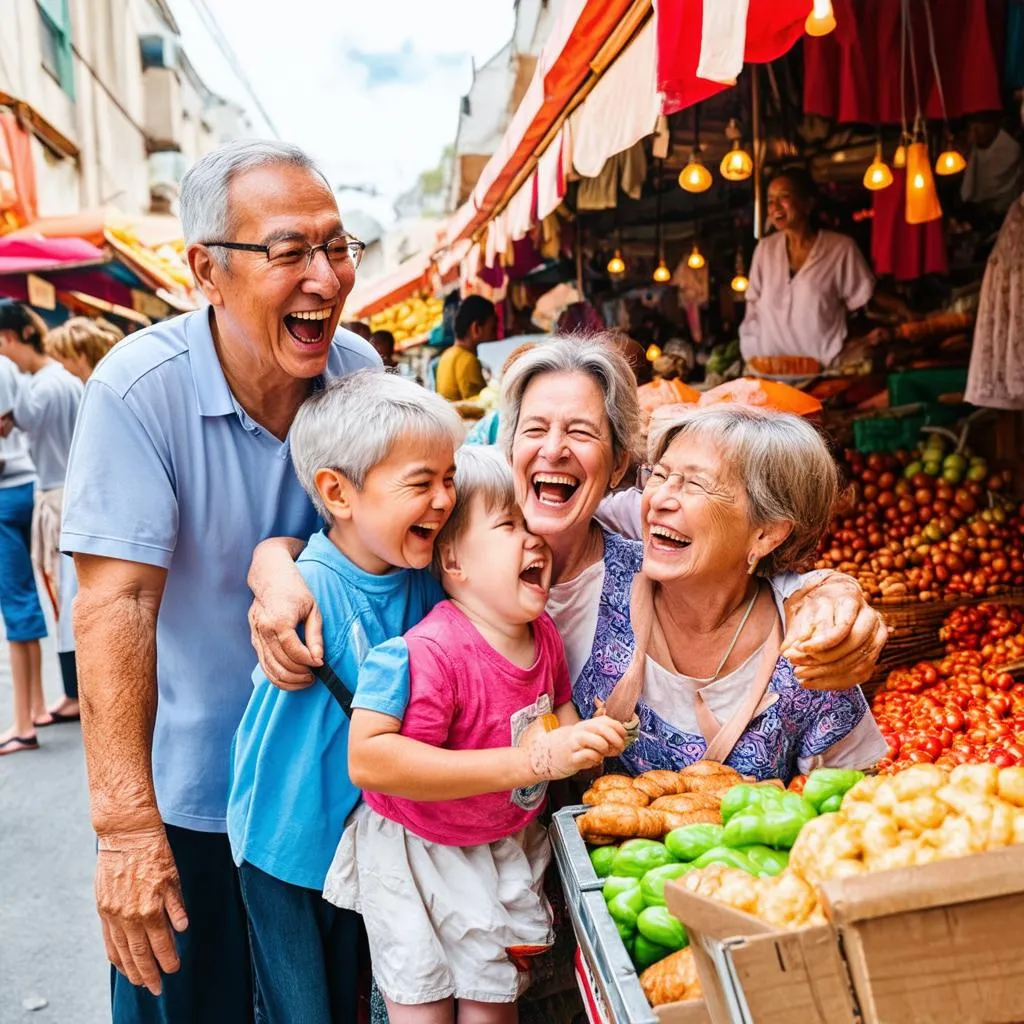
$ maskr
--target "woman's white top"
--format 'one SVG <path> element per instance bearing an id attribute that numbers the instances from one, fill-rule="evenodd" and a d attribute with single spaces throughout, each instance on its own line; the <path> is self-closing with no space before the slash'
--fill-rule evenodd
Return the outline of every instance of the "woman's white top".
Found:
<path id="1" fill-rule="evenodd" d="M 847 313 L 865 306 L 874 292 L 875 282 L 866 260 L 852 239 L 839 233 L 820 230 L 805 263 L 791 276 L 784 232 L 779 232 L 761 240 L 754 252 L 746 298 L 746 315 L 738 330 L 742 357 L 789 355 L 811 357 L 826 366 L 838 358 L 847 334 Z"/>
<path id="2" fill-rule="evenodd" d="M 25 376 L 14 400 L 13 411 L 15 422 L 28 436 L 30 452 L 38 473 L 40 491 L 63 488 L 72 438 L 83 391 L 83 383 L 55 360 L 35 373 Z"/>

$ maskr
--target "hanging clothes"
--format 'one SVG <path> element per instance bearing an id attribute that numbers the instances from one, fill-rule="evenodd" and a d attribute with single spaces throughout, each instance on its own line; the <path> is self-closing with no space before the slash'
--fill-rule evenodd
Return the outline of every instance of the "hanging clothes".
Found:
<path id="1" fill-rule="evenodd" d="M 1021 147 L 1012 136 L 1000 129 L 991 145 L 984 149 L 974 146 L 970 154 L 961 188 L 961 198 L 966 202 L 976 203 L 1000 215 L 1005 215 L 1010 206 L 1020 193 L 1021 175 Z"/>
<path id="2" fill-rule="evenodd" d="M 634 200 L 640 199 L 647 172 L 647 160 L 642 140 L 624 152 L 618 153 L 608 159 L 597 176 L 581 179 L 576 203 L 578 211 L 595 211 L 614 208 L 617 204 L 619 188 Z"/>
<path id="3" fill-rule="evenodd" d="M 981 290 L 965 397 L 966 401 L 979 406 L 1010 410 L 1024 409 L 1024 197 L 1011 206 L 987 264 Z"/>
<path id="4" fill-rule="evenodd" d="M 743 66 L 749 0 L 703 0 L 702 10 L 703 26 L 697 76 L 703 79 L 728 85 L 734 84 Z"/>
<path id="5" fill-rule="evenodd" d="M 873 221 L 871 244 L 871 260 L 876 276 L 892 275 L 899 281 L 915 280 L 926 274 L 946 274 L 949 268 L 944 221 L 939 219 L 916 225 L 908 224 L 905 217 L 906 195 L 906 169 L 892 168 L 893 182 L 888 188 L 872 192 Z"/>
<path id="6" fill-rule="evenodd" d="M 833 0 L 837 27 L 829 36 L 804 38 L 804 111 L 841 123 L 899 124 L 903 110 L 911 121 L 915 110 L 914 78 L 909 47 L 905 61 L 905 95 L 901 104 L 900 81 L 902 39 L 901 6 L 898 0 Z M 941 119 L 944 114 L 930 54 L 928 20 L 923 6 L 929 3 L 935 40 L 935 52 L 948 118 L 1002 109 L 999 69 L 994 42 L 993 15 L 986 0 L 911 0 L 909 12 L 920 104 L 926 118 Z"/>

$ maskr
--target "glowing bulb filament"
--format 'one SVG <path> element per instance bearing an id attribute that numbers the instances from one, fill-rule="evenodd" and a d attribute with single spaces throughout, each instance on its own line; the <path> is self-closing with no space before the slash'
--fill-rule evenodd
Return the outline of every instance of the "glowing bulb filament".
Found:
<path id="1" fill-rule="evenodd" d="M 733 291 L 742 294 L 749 288 L 749 280 L 743 273 L 739 273 L 731 280 L 731 287 Z"/>
<path id="2" fill-rule="evenodd" d="M 679 177 L 679 184 L 684 190 L 695 193 L 706 191 L 712 185 L 712 177 L 710 171 L 701 163 L 698 154 L 692 153 L 690 161 L 683 169 Z"/>
<path id="3" fill-rule="evenodd" d="M 835 29 L 836 23 L 831 0 L 814 0 L 812 12 L 808 16 L 805 23 L 805 30 L 808 35 L 817 37 L 827 35 Z"/>
<path id="4" fill-rule="evenodd" d="M 963 156 L 959 152 L 952 148 L 948 148 L 939 155 L 935 167 L 936 173 L 942 175 L 951 175 L 956 174 L 963 170 L 966 166 L 966 162 Z"/>
<path id="5" fill-rule="evenodd" d="M 687 264 L 689 268 L 696 270 L 704 268 L 706 260 L 695 242 L 692 250 L 687 259 Z"/>
<path id="6" fill-rule="evenodd" d="M 667 283 L 671 278 L 671 273 L 663 260 L 663 258 L 653 272 L 653 280 L 658 283 Z"/>
<path id="7" fill-rule="evenodd" d="M 648 361 L 653 362 L 662 356 L 662 349 L 656 344 L 651 343 L 648 347 L 645 354 Z"/>

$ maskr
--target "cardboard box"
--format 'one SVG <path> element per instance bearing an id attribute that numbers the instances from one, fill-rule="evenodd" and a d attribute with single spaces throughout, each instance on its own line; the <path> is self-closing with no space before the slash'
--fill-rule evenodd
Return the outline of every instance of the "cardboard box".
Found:
<path id="1" fill-rule="evenodd" d="M 710 1016 L 714 1024 L 796 1022 L 803 1024 L 853 1024 L 858 1009 L 864 1024 L 1017 1024 L 1024 1020 L 1024 846 L 1014 846 L 971 857 L 825 883 L 820 894 L 832 924 L 791 931 L 775 931 L 759 920 L 671 883 L 665 887 L 668 906 L 688 927 Z"/>

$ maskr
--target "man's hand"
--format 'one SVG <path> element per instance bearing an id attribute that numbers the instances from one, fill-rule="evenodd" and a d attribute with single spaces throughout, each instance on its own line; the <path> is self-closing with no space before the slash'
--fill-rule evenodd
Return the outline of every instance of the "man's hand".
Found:
<path id="1" fill-rule="evenodd" d="M 887 629 L 881 616 L 867 604 L 860 589 L 854 581 L 839 574 L 834 574 L 828 580 L 794 595 L 787 601 L 789 616 L 781 653 L 791 662 L 801 685 L 809 689 L 830 690 L 847 689 L 869 680 L 887 637 Z"/>
<path id="2" fill-rule="evenodd" d="M 538 730 L 527 744 L 531 768 L 538 778 L 549 780 L 566 778 L 580 771 L 599 767 L 605 758 L 616 756 L 623 751 L 626 740 L 626 729 L 621 723 L 606 715 L 569 726 L 562 726 L 549 732 Z"/>
<path id="3" fill-rule="evenodd" d="M 264 542 L 255 549 L 249 575 L 249 583 L 255 597 L 248 614 L 252 643 L 262 669 L 271 683 L 284 690 L 301 690 L 314 682 L 313 669 L 323 665 L 323 632 L 320 612 L 303 578 L 293 563 L 296 542 L 286 539 L 275 539 Z M 305 643 L 298 636 L 297 625 L 303 623 Z"/>
<path id="4" fill-rule="evenodd" d="M 100 836 L 95 885 L 97 902 L 108 959 L 133 985 L 143 985 L 154 995 L 160 995 L 162 987 L 161 973 L 175 973 L 180 965 L 173 934 L 187 930 L 188 922 L 175 863 L 163 827 L 143 831 Z"/>

